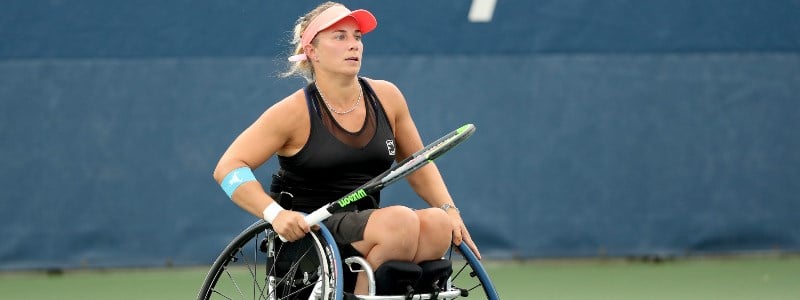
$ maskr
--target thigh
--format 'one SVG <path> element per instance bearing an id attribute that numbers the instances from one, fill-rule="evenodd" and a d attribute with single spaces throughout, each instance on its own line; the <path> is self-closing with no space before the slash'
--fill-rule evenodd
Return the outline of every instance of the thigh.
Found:
<path id="1" fill-rule="evenodd" d="M 353 246 L 362 253 L 369 253 L 372 248 L 377 244 L 392 243 L 407 240 L 413 236 L 414 243 L 418 239 L 419 221 L 417 216 L 412 209 L 404 206 L 390 206 L 374 210 L 369 219 L 363 234 L 363 240 L 352 243 Z"/>

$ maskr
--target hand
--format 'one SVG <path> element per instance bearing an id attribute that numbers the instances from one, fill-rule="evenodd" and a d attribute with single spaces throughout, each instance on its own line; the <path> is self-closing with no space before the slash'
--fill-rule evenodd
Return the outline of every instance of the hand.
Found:
<path id="1" fill-rule="evenodd" d="M 272 224 L 273 228 L 278 234 L 280 236 L 284 238 L 288 241 L 295 241 L 302 238 L 310 231 L 310 227 L 306 222 L 302 214 L 288 210 L 283 210 L 277 215 Z"/>
<path id="2" fill-rule="evenodd" d="M 452 210 L 448 210 L 448 214 L 452 223 L 453 231 L 453 242 L 455 245 L 459 245 L 464 241 L 470 249 L 475 255 L 478 259 L 482 259 L 480 253 L 476 246 L 472 240 L 470 235 L 458 211 L 450 209 Z"/>

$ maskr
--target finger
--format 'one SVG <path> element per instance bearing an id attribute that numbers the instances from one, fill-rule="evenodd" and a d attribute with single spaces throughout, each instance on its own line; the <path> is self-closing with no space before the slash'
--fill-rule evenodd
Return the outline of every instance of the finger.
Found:
<path id="1" fill-rule="evenodd" d="M 293 242 L 298 239 L 297 238 L 294 227 L 292 224 L 288 224 L 280 231 L 278 231 L 278 234 L 287 241 L 292 242 Z"/>
<path id="2" fill-rule="evenodd" d="M 287 227 L 285 228 L 279 232 L 279 235 L 285 239 L 286 241 L 291 242 L 295 241 L 296 239 L 295 235 L 292 230 L 291 227 Z"/>
<path id="3" fill-rule="evenodd" d="M 288 233 L 280 234 L 279 233 L 279 237 L 280 237 L 286 242 L 293 242 L 296 240 L 291 232 L 286 232 Z"/>
<path id="4" fill-rule="evenodd" d="M 309 233 L 311 230 L 311 225 L 310 227 L 304 219 L 300 222 L 301 229 L 303 232 L 303 234 Z"/>
<path id="5" fill-rule="evenodd" d="M 273 228 L 278 235 L 287 241 L 291 241 L 291 237 L 290 235 L 291 233 L 288 227 L 282 226 L 277 226 L 278 224 L 276 223 L 274 228 L 273 226 Z"/>
<path id="6" fill-rule="evenodd" d="M 303 216 L 299 215 L 298 216 L 298 224 L 303 232 L 303 234 L 310 232 L 311 228 L 311 227 L 307 222 Z"/>
<path id="7" fill-rule="evenodd" d="M 482 257 L 477 247 L 471 238 L 470 233 L 466 230 L 464 230 L 464 240 L 467 244 L 470 249 L 475 255 L 479 260 L 483 258 Z"/>
<path id="8" fill-rule="evenodd" d="M 482 258 L 480 252 L 474 242 L 470 240 L 469 241 L 465 241 L 465 242 L 470 249 L 477 258 L 477 259 L 481 260 Z"/>
<path id="9" fill-rule="evenodd" d="M 297 240 L 301 239 L 305 234 L 306 232 L 302 225 L 298 224 L 294 227 L 294 229 L 293 231 Z"/>
<path id="10" fill-rule="evenodd" d="M 458 246 L 459 245 L 460 245 L 463 240 L 462 233 L 460 228 L 457 228 L 453 230 L 453 243 Z"/>
<path id="11" fill-rule="evenodd" d="M 295 214 L 293 219 L 292 222 L 292 227 L 294 232 L 297 236 L 298 239 L 302 238 L 304 235 L 310 231 L 310 227 L 306 222 L 303 216 L 299 214 Z"/>

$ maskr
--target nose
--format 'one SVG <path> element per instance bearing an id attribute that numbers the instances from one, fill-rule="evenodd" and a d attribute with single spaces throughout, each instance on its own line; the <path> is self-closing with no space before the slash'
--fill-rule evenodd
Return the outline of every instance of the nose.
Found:
<path id="1" fill-rule="evenodd" d="M 360 49 L 361 44 L 362 44 L 361 40 L 355 37 L 353 37 L 348 40 L 350 41 L 349 50 L 356 50 Z"/>

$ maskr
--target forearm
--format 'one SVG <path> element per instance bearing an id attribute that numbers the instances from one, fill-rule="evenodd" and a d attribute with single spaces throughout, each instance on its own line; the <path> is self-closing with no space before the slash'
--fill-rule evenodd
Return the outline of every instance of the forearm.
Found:
<path id="1" fill-rule="evenodd" d="M 247 168 L 251 172 L 247 166 L 242 163 L 232 163 L 230 164 L 221 164 L 214 172 L 214 178 L 221 187 L 228 193 L 231 200 L 238 206 L 247 212 L 259 218 L 263 218 L 264 209 L 275 201 L 265 191 L 262 185 L 256 180 L 247 181 L 240 184 L 232 190 L 226 190 L 225 184 L 226 177 L 239 168 Z"/>
<path id="2" fill-rule="evenodd" d="M 447 204 L 454 205 L 454 202 L 438 169 L 434 163 L 431 163 L 420 169 L 414 173 L 408 176 L 408 181 L 414 191 L 425 201 L 432 207 L 442 207 L 442 205 Z"/>
<path id="3" fill-rule="evenodd" d="M 252 181 L 241 185 L 239 189 L 236 190 L 231 198 L 232 201 L 238 206 L 249 213 L 259 218 L 264 218 L 263 212 L 267 206 L 275 202 L 264 190 L 260 183 L 257 181 Z"/>

